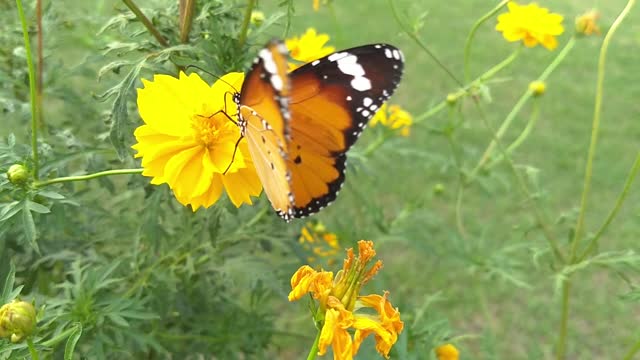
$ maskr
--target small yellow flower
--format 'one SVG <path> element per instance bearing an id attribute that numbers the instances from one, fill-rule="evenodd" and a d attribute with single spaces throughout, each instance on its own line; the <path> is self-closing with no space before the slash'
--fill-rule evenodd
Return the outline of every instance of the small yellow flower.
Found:
<path id="1" fill-rule="evenodd" d="M 32 334 L 36 326 L 36 312 L 34 307 L 31 303 L 23 301 L 13 300 L 13 301 L 0 307 L 0 338 L 9 338 L 14 343 L 20 342 L 26 337 Z"/>
<path id="2" fill-rule="evenodd" d="M 397 131 L 401 136 L 408 137 L 410 134 L 410 130 L 413 120 L 411 114 L 404 110 L 399 105 L 389 105 L 385 103 L 381 107 L 370 122 L 372 127 L 380 124 L 392 130 Z"/>
<path id="3" fill-rule="evenodd" d="M 451 344 L 446 344 L 436 348 L 435 351 L 438 360 L 458 360 L 459 358 L 459 352 L 456 347 Z"/>
<path id="4" fill-rule="evenodd" d="M 320 0 L 313 0 L 313 10 L 315 11 L 319 11 L 320 5 Z"/>
<path id="5" fill-rule="evenodd" d="M 316 256 L 326 261 L 328 265 L 333 265 L 335 262 L 334 256 L 338 254 L 341 250 L 339 239 L 335 233 L 329 232 L 326 229 L 323 223 L 319 221 L 309 221 L 301 230 L 301 234 L 298 240 L 304 249 L 315 256 L 311 256 L 307 259 L 309 263 L 314 263 L 316 259 Z"/>
<path id="6" fill-rule="evenodd" d="M 576 31 L 580 34 L 585 35 L 600 34 L 600 29 L 597 24 L 597 20 L 599 19 L 600 15 L 598 11 L 593 9 L 576 18 Z"/>
<path id="7" fill-rule="evenodd" d="M 498 16 L 498 23 L 495 29 L 501 32 L 506 40 L 511 42 L 522 41 L 528 47 L 535 47 L 538 43 L 550 50 L 557 48 L 557 42 L 556 37 L 563 33 L 564 29 L 562 25 L 563 18 L 560 14 L 550 13 L 548 9 L 539 7 L 535 2 L 527 5 L 520 5 L 513 1 L 511 1 L 507 4 L 509 12 Z"/>
<path id="8" fill-rule="evenodd" d="M 137 143 L 131 147 L 137 151 L 136 157 L 142 157 L 143 175 L 152 177 L 151 183 L 156 185 L 167 183 L 180 203 L 191 206 L 194 212 L 201 206 L 208 207 L 217 201 L 225 189 L 232 203 L 237 207 L 244 203 L 252 204 L 251 196 L 259 196 L 262 187 L 249 153 L 246 141 L 242 141 L 235 147 L 240 135 L 239 127 L 224 114 L 236 114 L 237 107 L 226 93 L 234 90 L 228 84 L 240 90 L 244 77 L 243 73 L 229 73 L 210 86 L 196 74 L 187 75 L 181 72 L 178 78 L 167 75 L 155 75 L 153 81 L 142 80 L 144 88 L 138 90 L 138 110 L 145 124 L 134 130 Z"/>
<path id="9" fill-rule="evenodd" d="M 533 94 L 535 96 L 539 96 L 544 94 L 546 90 L 546 84 L 544 81 L 536 80 L 537 81 L 532 81 L 529 85 L 529 89 Z"/>
<path id="10" fill-rule="evenodd" d="M 303 64 L 319 59 L 334 52 L 335 48 L 331 46 L 325 46 L 329 40 L 329 36 L 326 34 L 318 34 L 314 28 L 308 28 L 306 32 L 301 36 L 284 40 L 292 58 L 301 63 L 299 64 L 289 63 L 289 72 L 299 67 Z"/>
<path id="11" fill-rule="evenodd" d="M 347 257 L 342 268 L 333 279 L 333 272 L 317 271 L 306 265 L 301 267 L 293 276 L 291 280 L 292 291 L 289 295 L 289 301 L 299 300 L 308 292 L 319 302 L 318 313 L 314 314 L 314 318 L 323 320 L 318 346 L 318 355 L 324 355 L 329 346 L 333 348 L 334 360 L 352 360 L 357 353 L 363 340 L 373 333 L 376 344 L 376 350 L 386 358 L 404 327 L 399 311 L 388 300 L 388 291 L 381 295 L 374 294 L 363 296 L 359 295 L 360 288 L 370 280 L 383 266 L 379 260 L 370 265 L 376 253 L 373 247 L 373 242 L 361 240 L 358 244 L 359 255 L 356 259 L 352 248 L 347 250 Z M 355 332 L 352 338 L 351 329 Z"/>

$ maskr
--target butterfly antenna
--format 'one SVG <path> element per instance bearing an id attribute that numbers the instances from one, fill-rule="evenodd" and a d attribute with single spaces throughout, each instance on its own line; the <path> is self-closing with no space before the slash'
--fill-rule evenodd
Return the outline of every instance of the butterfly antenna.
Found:
<path id="1" fill-rule="evenodd" d="M 234 152 L 233 152 L 231 161 L 223 173 L 223 175 L 226 175 L 227 171 L 229 170 L 235 159 L 235 155 L 236 155 L 240 140 L 241 141 L 243 137 L 244 136 L 240 136 L 240 137 L 237 141 L 234 148 Z"/>
<path id="2" fill-rule="evenodd" d="M 239 90 L 237 89 L 231 84 L 220 77 L 196 65 L 188 65 L 185 69 L 185 71 L 189 69 L 190 68 L 195 68 L 219 80 L 225 83 L 235 90 L 235 92 L 239 92 Z"/>

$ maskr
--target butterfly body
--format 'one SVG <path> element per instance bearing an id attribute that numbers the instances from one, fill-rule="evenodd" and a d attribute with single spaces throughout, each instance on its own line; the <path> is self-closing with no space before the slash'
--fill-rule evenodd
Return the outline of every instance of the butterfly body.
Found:
<path id="1" fill-rule="evenodd" d="M 361 134 L 368 121 L 395 90 L 402 76 L 403 60 L 401 52 L 391 45 L 381 44 L 367 45 L 337 52 L 304 65 L 287 74 L 286 48 L 280 41 L 272 41 L 260 52 L 246 78 L 239 95 L 233 96 L 239 108 L 238 117 L 242 135 L 246 137 L 256 169 L 274 209 L 286 221 L 315 213 L 331 203 L 336 197 L 345 179 L 346 153 Z"/>

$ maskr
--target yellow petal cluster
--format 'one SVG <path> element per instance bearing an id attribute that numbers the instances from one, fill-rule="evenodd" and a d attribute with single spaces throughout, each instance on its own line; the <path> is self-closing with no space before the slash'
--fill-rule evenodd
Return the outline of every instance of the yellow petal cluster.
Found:
<path id="1" fill-rule="evenodd" d="M 310 263 L 315 263 L 318 259 L 325 259 L 328 265 L 333 265 L 335 262 L 334 256 L 338 254 L 342 249 L 337 234 L 328 231 L 322 222 L 318 221 L 310 221 L 301 229 L 301 233 L 298 240 L 302 247 L 311 254 L 306 260 Z"/>
<path id="2" fill-rule="evenodd" d="M 498 16 L 498 23 L 495 30 L 502 32 L 503 36 L 507 41 L 513 42 L 522 41 L 526 47 L 533 47 L 540 44 L 549 50 L 554 50 L 557 46 L 557 36 L 561 35 L 564 31 L 562 24 L 563 16 L 554 13 L 550 13 L 548 9 L 540 7 L 535 3 L 531 3 L 527 5 L 520 5 L 513 1 L 507 4 L 508 8 L 508 12 Z"/>
<path id="3" fill-rule="evenodd" d="M 347 257 L 342 268 L 333 279 L 333 272 L 317 271 L 305 264 L 293 276 L 291 280 L 292 290 L 289 295 L 289 301 L 299 300 L 308 292 L 319 302 L 318 313 L 314 317 L 324 320 L 319 336 L 318 355 L 324 355 L 329 347 L 333 348 L 334 360 L 352 360 L 357 353 L 362 342 L 370 335 L 374 335 L 377 351 L 387 358 L 392 347 L 396 342 L 404 326 L 398 309 L 393 307 L 388 300 L 388 291 L 381 295 L 373 294 L 363 296 L 359 295 L 361 286 L 367 283 L 382 267 L 382 261 L 377 261 L 370 265 L 376 254 L 371 241 L 360 240 L 358 244 L 359 255 L 356 259 L 352 248 L 347 250 Z"/>
<path id="4" fill-rule="evenodd" d="M 576 31 L 580 34 L 588 36 L 595 34 L 600 35 L 600 29 L 597 23 L 600 16 L 599 11 L 592 9 L 576 18 Z"/>
<path id="5" fill-rule="evenodd" d="M 252 204 L 251 196 L 258 196 L 262 188 L 248 150 L 248 146 L 245 140 L 240 141 L 240 130 L 227 114 L 237 114 L 237 108 L 229 94 L 242 86 L 244 73 L 229 73 L 210 86 L 196 74 L 187 75 L 181 71 L 178 78 L 167 75 L 155 75 L 152 81 L 142 80 L 144 87 L 138 90 L 138 111 L 144 123 L 133 132 L 137 142 L 132 148 L 137 151 L 135 157 L 142 158 L 143 175 L 151 177 L 151 183 L 156 185 L 167 183 L 178 201 L 185 206 L 190 205 L 194 211 L 201 207 L 209 207 L 218 200 L 224 189 L 233 204 L 237 207 L 244 203 Z"/>
<path id="6" fill-rule="evenodd" d="M 300 63 L 289 63 L 289 71 L 291 71 L 306 63 L 313 61 L 328 55 L 334 52 L 335 48 L 331 46 L 325 46 L 329 40 L 329 36 L 326 34 L 320 34 L 313 28 L 308 28 L 302 36 L 290 38 L 285 40 L 285 43 L 289 51 L 290 57 L 299 62 Z"/>
<path id="7" fill-rule="evenodd" d="M 389 105 L 385 103 L 381 107 L 370 122 L 371 126 L 375 126 L 379 124 L 393 130 L 397 130 L 400 135 L 407 138 L 410 134 L 410 131 L 413 120 L 412 115 L 397 105 Z"/>

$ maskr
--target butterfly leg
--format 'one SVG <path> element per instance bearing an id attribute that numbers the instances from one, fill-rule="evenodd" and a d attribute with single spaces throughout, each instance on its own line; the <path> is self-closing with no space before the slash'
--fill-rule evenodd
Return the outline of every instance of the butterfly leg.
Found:
<path id="1" fill-rule="evenodd" d="M 226 175 L 227 172 L 230 168 L 235 158 L 239 144 L 239 143 L 243 138 L 244 136 L 241 135 L 239 139 L 236 142 L 232 156 L 232 158 L 229 164 L 223 173 L 224 174 Z"/>

